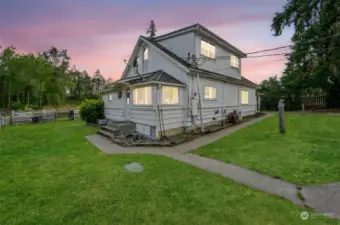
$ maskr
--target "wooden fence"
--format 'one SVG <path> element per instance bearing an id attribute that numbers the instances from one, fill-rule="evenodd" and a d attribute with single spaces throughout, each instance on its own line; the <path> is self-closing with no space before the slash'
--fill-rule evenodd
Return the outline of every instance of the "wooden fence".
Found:
<path id="1" fill-rule="evenodd" d="M 326 96 L 313 96 L 309 97 L 303 97 L 302 100 L 302 104 L 304 104 L 304 108 L 307 109 L 315 109 L 326 108 L 327 104 L 326 103 Z"/>
<path id="2" fill-rule="evenodd" d="M 6 116 L 1 116 L 0 114 L 0 129 L 1 129 L 10 124 L 10 117 L 8 116 L 4 117 Z"/>
<path id="3" fill-rule="evenodd" d="M 57 121 L 58 118 L 68 117 L 70 111 L 66 110 L 41 110 L 43 111 L 38 111 L 20 112 L 12 111 L 12 124 L 15 125 L 32 123 L 53 122 Z M 74 118 L 79 118 L 79 111 L 75 109 L 74 114 Z"/>

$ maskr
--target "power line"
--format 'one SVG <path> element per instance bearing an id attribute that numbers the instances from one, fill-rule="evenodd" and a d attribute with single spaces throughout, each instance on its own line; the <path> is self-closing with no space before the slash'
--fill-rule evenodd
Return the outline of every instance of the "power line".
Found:
<path id="1" fill-rule="evenodd" d="M 253 52 L 246 53 L 247 55 L 251 54 L 255 54 L 265 52 L 277 50 L 289 47 L 292 47 L 292 45 L 285 45 L 287 46 L 282 46 L 274 48 L 266 49 Z"/>
<path id="2" fill-rule="evenodd" d="M 293 43 L 292 45 L 286 45 L 273 48 L 260 50 L 258 51 L 246 53 L 247 55 L 250 54 L 255 54 L 264 52 L 273 51 L 281 49 L 290 47 L 294 47 Z M 340 34 L 337 34 L 329 36 L 323 37 L 322 37 L 316 40 L 312 40 L 304 42 L 303 44 L 306 44 L 316 42 L 334 37 L 336 37 L 340 36 Z M 204 59 L 208 61 L 212 60 L 223 59 L 227 59 L 231 57 L 229 56 L 219 56 L 214 58 L 211 58 L 211 59 L 207 57 L 196 57 L 196 59 Z M 191 59 L 191 57 L 190 57 L 182 57 L 180 58 Z M 255 56 L 250 56 L 248 57 L 245 58 L 255 58 Z M 257 57 L 263 57 L 268 55 L 262 55 L 260 56 L 256 56 Z M 287 53 L 282 53 L 285 54 Z M 302 52 L 301 50 L 300 52 Z"/>
<path id="3" fill-rule="evenodd" d="M 263 57 L 278 56 L 282 55 L 287 56 L 291 54 L 292 53 L 278 53 L 274 54 L 269 54 L 265 55 L 251 56 L 245 58 L 243 59 L 252 58 L 259 58 Z"/>

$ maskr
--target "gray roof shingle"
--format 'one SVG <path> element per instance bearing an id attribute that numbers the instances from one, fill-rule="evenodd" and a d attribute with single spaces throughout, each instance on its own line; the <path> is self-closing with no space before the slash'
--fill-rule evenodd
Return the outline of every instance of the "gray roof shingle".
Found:
<path id="1" fill-rule="evenodd" d="M 161 70 L 157 70 L 157 71 L 150 73 L 140 75 L 144 78 L 143 79 L 139 76 L 129 77 L 124 79 L 118 80 L 118 82 L 123 81 L 126 83 L 130 84 L 130 85 L 147 83 L 151 82 L 152 83 L 156 83 L 158 82 L 171 84 L 182 85 L 186 85 L 167 73 Z"/>

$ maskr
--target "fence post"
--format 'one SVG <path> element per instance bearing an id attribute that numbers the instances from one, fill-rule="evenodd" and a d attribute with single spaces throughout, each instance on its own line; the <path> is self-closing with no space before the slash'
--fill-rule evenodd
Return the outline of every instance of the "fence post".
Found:
<path id="1" fill-rule="evenodd" d="M 284 100 L 282 99 L 280 99 L 278 104 L 279 112 L 279 125 L 280 133 L 284 134 L 285 133 L 284 120 Z"/>

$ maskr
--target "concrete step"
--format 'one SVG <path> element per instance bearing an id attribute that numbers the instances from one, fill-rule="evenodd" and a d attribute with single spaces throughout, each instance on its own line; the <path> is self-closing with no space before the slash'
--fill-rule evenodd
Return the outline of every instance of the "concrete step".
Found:
<path id="1" fill-rule="evenodd" d="M 101 130 L 103 130 L 110 133 L 114 135 L 118 135 L 119 131 L 120 130 L 116 128 L 111 126 L 101 126 Z"/>
<path id="2" fill-rule="evenodd" d="M 136 130 L 136 124 L 128 121 L 108 121 L 108 124 L 106 126 L 102 126 L 105 127 L 102 129 L 107 130 L 111 130 L 115 129 L 119 131 L 120 134 L 130 134 L 135 132 Z"/>
<path id="3" fill-rule="evenodd" d="M 107 131 L 101 129 L 101 131 L 100 129 L 97 133 L 109 139 L 113 139 L 114 136 L 111 132 Z"/>

